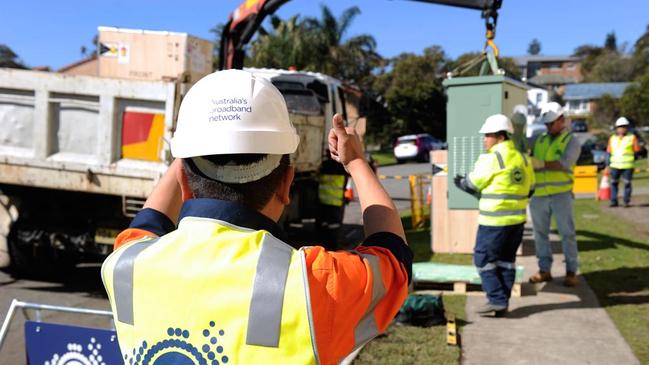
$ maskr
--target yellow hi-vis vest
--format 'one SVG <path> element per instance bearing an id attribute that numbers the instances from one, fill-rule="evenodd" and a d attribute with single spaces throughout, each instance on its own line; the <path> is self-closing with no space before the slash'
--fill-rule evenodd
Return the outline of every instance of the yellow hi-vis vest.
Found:
<path id="1" fill-rule="evenodd" d="M 127 245 L 111 254 L 102 266 L 102 276 L 114 314 L 119 343 L 126 365 L 157 365 L 176 364 L 199 365 L 236 364 L 317 364 L 314 333 L 312 329 L 309 290 L 303 253 L 294 249 L 265 231 L 257 231 L 239 227 L 213 219 L 186 217 L 180 223 L 178 229 L 157 239 L 145 239 Z"/>
<path id="2" fill-rule="evenodd" d="M 493 146 L 487 154 L 481 155 L 477 161 L 473 170 L 468 177 L 468 184 L 481 193 L 479 204 L 479 216 L 478 221 L 480 225 L 491 226 L 504 226 L 524 223 L 526 219 L 526 209 L 528 202 L 528 195 L 534 184 L 534 174 L 532 164 L 524 154 L 517 150 L 510 139 Z"/>
<path id="3" fill-rule="evenodd" d="M 319 181 L 318 194 L 320 203 L 326 205 L 337 206 L 339 207 L 343 205 L 344 201 L 345 179 L 345 175 L 339 175 L 321 174 L 319 177 Z"/>
<path id="4" fill-rule="evenodd" d="M 573 178 L 573 168 L 561 171 L 556 171 L 544 169 L 535 171 L 536 182 L 535 197 L 539 197 L 557 194 L 572 191 L 574 179 Z M 572 138 L 572 134 L 568 132 L 563 132 L 553 140 L 547 132 L 539 137 L 534 145 L 533 152 L 533 158 L 547 162 L 559 161 L 565 152 L 568 145 Z"/>
<path id="5" fill-rule="evenodd" d="M 630 169 L 634 167 L 634 152 L 633 150 L 634 134 L 627 133 L 624 137 L 621 138 L 616 135 L 610 136 L 610 167 L 617 169 Z"/>

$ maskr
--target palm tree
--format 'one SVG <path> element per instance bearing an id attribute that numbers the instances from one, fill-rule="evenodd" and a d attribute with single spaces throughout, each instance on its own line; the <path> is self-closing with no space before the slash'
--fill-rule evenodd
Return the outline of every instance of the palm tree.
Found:
<path id="1" fill-rule="evenodd" d="M 252 43 L 249 64 L 258 67 L 288 68 L 293 65 L 299 69 L 325 73 L 347 81 L 362 85 L 366 84 L 365 80 L 370 77 L 372 70 L 382 63 L 382 59 L 376 51 L 376 41 L 372 36 L 364 34 L 344 39 L 354 18 L 360 14 L 360 9 L 356 7 L 347 8 L 337 19 L 326 5 L 322 5 L 320 18 L 309 17 L 301 20 L 297 15 L 285 21 L 276 16 L 270 18 L 271 31 L 260 28 L 259 37 Z"/>

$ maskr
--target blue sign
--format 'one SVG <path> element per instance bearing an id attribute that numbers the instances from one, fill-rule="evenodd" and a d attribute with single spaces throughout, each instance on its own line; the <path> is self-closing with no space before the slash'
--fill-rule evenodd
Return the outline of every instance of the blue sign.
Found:
<path id="1" fill-rule="evenodd" d="M 28 365 L 122 365 L 123 363 L 115 331 L 66 325 L 27 321 L 24 328 L 25 332 L 27 359 Z"/>

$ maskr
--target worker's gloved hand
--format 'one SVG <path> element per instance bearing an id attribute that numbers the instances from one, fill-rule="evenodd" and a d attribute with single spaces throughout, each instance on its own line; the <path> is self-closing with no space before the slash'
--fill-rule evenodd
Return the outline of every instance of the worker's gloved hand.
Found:
<path id="1" fill-rule="evenodd" d="M 470 187 L 465 176 L 457 175 L 454 178 L 454 183 L 457 188 L 479 199 L 480 199 L 481 194 L 477 191 Z"/>
<path id="2" fill-rule="evenodd" d="M 459 189 L 464 190 L 463 187 L 463 183 L 464 177 L 460 175 L 456 175 L 454 178 L 454 185 Z"/>
<path id="3" fill-rule="evenodd" d="M 365 161 L 365 158 L 361 141 L 354 128 L 344 126 L 344 122 L 342 116 L 339 114 L 335 114 L 332 121 L 333 128 L 329 131 L 328 141 L 330 153 L 332 159 L 341 163 L 347 169 L 349 164 L 355 161 Z"/>
<path id="4" fill-rule="evenodd" d="M 545 168 L 545 163 L 543 160 L 535 159 L 537 158 L 532 158 L 532 163 L 535 170 L 540 170 L 544 168 Z"/>

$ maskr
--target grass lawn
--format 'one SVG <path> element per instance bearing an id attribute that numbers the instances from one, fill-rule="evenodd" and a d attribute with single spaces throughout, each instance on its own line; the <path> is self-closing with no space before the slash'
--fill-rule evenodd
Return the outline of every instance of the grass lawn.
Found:
<path id="1" fill-rule="evenodd" d="M 374 152 L 371 154 L 374 159 L 379 166 L 383 166 L 396 164 L 397 162 L 392 150 L 382 150 L 380 151 Z"/>
<path id="2" fill-rule="evenodd" d="M 575 205 L 576 221 L 581 264 L 581 272 L 616 325 L 642 364 L 649 364 L 649 225 L 646 217 L 649 217 L 649 205 L 629 209 L 617 208 L 612 210 L 606 207 L 608 203 L 589 200 L 577 200 Z M 649 204 L 649 197 L 634 197 L 634 202 L 638 200 Z M 636 223 L 632 224 L 633 219 Z"/>
<path id="3" fill-rule="evenodd" d="M 643 171 L 634 174 L 632 182 L 633 187 L 649 187 L 649 172 L 645 171 Z"/>
<path id="4" fill-rule="evenodd" d="M 396 326 L 392 325 L 384 335 L 380 336 L 368 344 L 361 352 L 355 361 L 354 365 L 365 364 L 449 364 L 456 365 L 460 363 L 461 351 L 460 347 L 446 345 L 446 326 L 435 326 L 428 328 L 421 328 L 409 326 Z M 431 261 L 448 263 L 471 264 L 471 255 L 432 254 L 430 246 L 430 228 L 412 229 L 409 213 L 403 212 L 402 221 L 405 229 L 408 243 L 414 253 L 414 262 Z M 466 297 L 462 295 L 448 295 L 443 297 L 445 312 L 455 314 L 459 333 L 465 322 L 465 309 Z"/>

